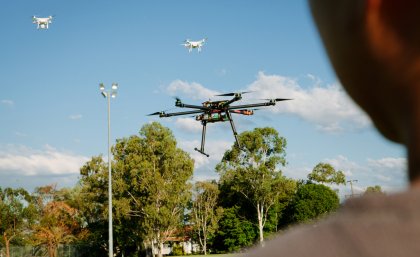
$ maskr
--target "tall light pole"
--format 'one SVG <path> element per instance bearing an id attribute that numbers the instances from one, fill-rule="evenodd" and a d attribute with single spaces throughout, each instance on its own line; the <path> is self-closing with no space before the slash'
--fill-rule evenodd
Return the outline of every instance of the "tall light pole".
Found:
<path id="1" fill-rule="evenodd" d="M 113 257 L 113 229 L 112 200 L 112 182 L 111 161 L 111 144 L 110 140 L 111 134 L 110 123 L 111 125 L 110 118 L 110 100 L 111 98 L 115 98 L 117 94 L 118 85 L 117 83 L 113 83 L 110 90 L 109 91 L 105 90 L 105 87 L 103 83 L 100 83 L 99 87 L 102 95 L 106 98 L 107 98 L 108 108 L 108 197 L 109 201 L 108 205 L 109 211 L 109 247 L 108 245 L 109 251 L 109 257 Z"/>
<path id="2" fill-rule="evenodd" d="M 358 180 L 348 180 L 347 183 L 350 183 L 351 189 L 351 196 L 349 197 L 354 197 L 355 193 L 354 195 L 353 184 L 353 182 L 358 182 Z"/>

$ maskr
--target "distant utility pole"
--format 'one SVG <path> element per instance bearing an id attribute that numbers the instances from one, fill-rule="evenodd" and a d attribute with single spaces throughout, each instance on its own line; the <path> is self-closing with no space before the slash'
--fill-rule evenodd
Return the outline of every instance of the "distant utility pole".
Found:
<path id="1" fill-rule="evenodd" d="M 355 196 L 353 188 L 353 182 L 358 182 L 358 180 L 348 180 L 347 183 L 350 183 L 351 189 L 351 195 L 346 195 L 349 196 L 351 198 L 353 198 Z"/>

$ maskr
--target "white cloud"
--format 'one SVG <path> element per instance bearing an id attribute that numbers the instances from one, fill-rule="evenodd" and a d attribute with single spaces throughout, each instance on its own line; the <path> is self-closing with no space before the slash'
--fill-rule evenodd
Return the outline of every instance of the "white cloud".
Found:
<path id="1" fill-rule="evenodd" d="M 359 172 L 365 173 L 368 171 L 367 167 L 366 167 L 348 159 L 347 157 L 340 155 L 333 159 L 325 159 L 325 162 L 331 164 L 336 170 L 340 170 L 343 171 L 347 178 L 351 180 L 355 173 L 361 173 Z"/>
<path id="2" fill-rule="evenodd" d="M 309 80 L 313 81 L 315 86 L 320 86 L 322 81 L 320 78 L 312 74 L 308 74 L 306 75 Z"/>
<path id="3" fill-rule="evenodd" d="M 14 135 L 18 137 L 27 137 L 27 134 L 17 131 L 13 133 L 15 134 Z"/>
<path id="4" fill-rule="evenodd" d="M 228 73 L 227 69 L 220 69 L 222 70 L 218 70 L 217 73 L 219 76 L 224 76 Z"/>
<path id="5" fill-rule="evenodd" d="M 88 161 L 87 157 L 61 151 L 47 145 L 41 150 L 36 150 L 22 146 L 8 145 L 8 146 L 0 148 L 0 173 L 5 174 L 10 174 L 27 176 L 46 175 L 55 175 L 78 174 L 81 166 Z"/>
<path id="6" fill-rule="evenodd" d="M 392 178 L 391 176 L 387 176 L 380 174 L 379 174 L 375 176 L 380 182 L 389 182 L 393 179 Z"/>
<path id="7" fill-rule="evenodd" d="M 192 118 L 177 118 L 175 122 L 175 125 L 176 127 L 184 132 L 191 133 L 201 133 L 202 131 L 202 126 L 200 122 Z"/>
<path id="8" fill-rule="evenodd" d="M 294 114 L 310 122 L 315 124 L 317 128 L 329 132 L 334 132 L 346 129 L 356 129 L 365 127 L 371 124 L 370 120 L 352 100 L 347 95 L 339 85 L 331 85 L 324 87 L 319 86 L 320 80 L 316 79 L 313 75 L 307 75 L 310 79 L 315 81 L 315 85 L 307 89 L 301 87 L 295 79 L 277 75 L 267 75 L 259 71 L 257 80 L 248 86 L 247 90 L 254 91 L 253 96 L 257 99 L 268 99 L 276 97 L 281 98 L 290 98 L 294 101 L 288 101 L 280 102 L 273 108 L 267 108 L 267 110 L 276 113 L 289 113 Z"/>
<path id="9" fill-rule="evenodd" d="M 74 120 L 78 120 L 82 118 L 82 115 L 80 114 L 73 114 L 69 116 L 69 119 Z"/>
<path id="10" fill-rule="evenodd" d="M 407 183 L 407 170 L 408 172 L 407 163 L 407 158 L 402 158 L 386 157 L 379 159 L 368 159 L 367 161 L 368 165 L 375 177 L 379 181 L 378 184 L 385 185 L 382 187 L 389 191 L 389 192 L 400 191 L 401 187 L 395 186 L 402 183 Z"/>
<path id="11" fill-rule="evenodd" d="M 363 163 L 359 163 L 349 160 L 347 157 L 341 156 L 331 159 L 326 159 L 325 162 L 329 163 L 337 170 L 342 170 L 345 174 L 347 180 L 356 180 L 358 181 L 353 183 L 353 188 L 356 193 L 363 193 L 368 186 L 380 185 L 385 192 L 395 192 L 400 191 L 407 187 L 407 162 L 406 158 L 396 157 L 386 157 L 378 159 L 373 159 L 369 158 Z M 345 187 L 340 187 L 349 193 L 350 184 Z"/>
<path id="12" fill-rule="evenodd" d="M 311 172 L 312 168 L 308 167 L 299 167 L 288 165 L 284 166 L 286 167 L 279 167 L 279 168 L 284 176 L 289 177 L 295 179 L 305 180 L 307 179 L 307 175 Z"/>
<path id="13" fill-rule="evenodd" d="M 226 150 L 230 149 L 233 143 L 232 141 L 225 141 L 219 140 L 215 141 L 213 140 L 206 142 L 205 151 L 210 156 L 207 157 L 198 152 L 193 149 L 196 148 L 200 148 L 201 142 L 202 141 L 196 140 L 192 141 L 180 141 L 180 147 L 189 153 L 195 162 L 195 168 L 193 180 L 197 181 L 210 180 L 218 180 L 219 176 L 215 171 L 215 167 L 221 160 Z"/>
<path id="14" fill-rule="evenodd" d="M 10 107 L 14 106 L 14 101 L 6 99 L 2 99 L 0 102 L 2 104 L 6 106 Z"/>
<path id="15" fill-rule="evenodd" d="M 401 172 L 405 170 L 407 166 L 407 159 L 405 158 L 397 158 L 388 157 L 384 158 L 375 160 L 373 159 L 368 159 L 368 163 L 370 167 L 380 170 L 384 170 L 396 172 Z"/>
<path id="16" fill-rule="evenodd" d="M 208 100 L 208 98 L 218 94 L 218 92 L 213 90 L 208 89 L 201 85 L 201 84 L 194 82 L 191 83 L 179 80 L 174 80 L 176 81 L 171 82 L 167 88 L 166 86 L 166 91 L 169 95 L 176 96 L 181 95 L 189 98 L 195 100 Z"/>

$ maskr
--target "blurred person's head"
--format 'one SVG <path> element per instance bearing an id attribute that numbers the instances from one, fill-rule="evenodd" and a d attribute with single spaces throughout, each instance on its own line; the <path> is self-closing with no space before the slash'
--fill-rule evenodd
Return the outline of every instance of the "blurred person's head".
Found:
<path id="1" fill-rule="evenodd" d="M 312 12 L 329 57 L 340 81 L 352 98 L 368 113 L 375 125 L 383 135 L 393 141 L 405 144 L 409 150 L 410 180 L 420 178 L 420 53 L 420 0 L 310 0 Z"/>

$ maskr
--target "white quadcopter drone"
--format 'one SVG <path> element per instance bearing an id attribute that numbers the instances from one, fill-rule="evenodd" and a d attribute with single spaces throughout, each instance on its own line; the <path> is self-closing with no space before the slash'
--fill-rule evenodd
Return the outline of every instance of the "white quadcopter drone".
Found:
<path id="1" fill-rule="evenodd" d="M 33 23 L 36 24 L 37 24 L 37 29 L 47 29 L 49 28 L 49 24 L 52 23 L 53 16 L 49 16 L 45 18 L 38 17 L 34 16 L 32 16 Z"/>
<path id="2" fill-rule="evenodd" d="M 197 41 L 191 41 L 188 39 L 186 39 L 182 45 L 187 48 L 190 53 L 193 50 L 191 49 L 197 48 L 197 51 L 200 52 L 201 52 L 201 48 L 204 44 L 206 42 L 207 38 L 204 38 L 204 39 Z"/>

